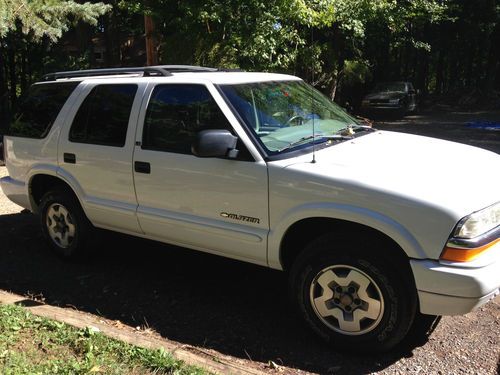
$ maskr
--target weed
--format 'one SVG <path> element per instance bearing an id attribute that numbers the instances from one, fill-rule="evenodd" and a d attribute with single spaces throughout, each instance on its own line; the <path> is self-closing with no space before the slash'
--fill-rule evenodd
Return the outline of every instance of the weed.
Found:
<path id="1" fill-rule="evenodd" d="M 60 322 L 34 316 L 26 310 L 20 307 L 12 305 L 0 305 L 0 373 L 7 375 L 42 374 L 157 374 L 188 375 L 201 375 L 208 374 L 205 370 L 185 364 L 175 359 L 163 349 L 153 350 L 136 347 L 107 337 L 91 327 L 77 329 Z"/>

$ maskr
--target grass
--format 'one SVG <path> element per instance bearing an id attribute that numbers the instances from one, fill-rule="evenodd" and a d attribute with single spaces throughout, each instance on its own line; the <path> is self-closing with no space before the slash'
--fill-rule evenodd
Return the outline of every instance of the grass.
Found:
<path id="1" fill-rule="evenodd" d="M 208 373 L 202 369 L 187 365 L 180 361 L 176 360 L 163 349 L 153 350 L 136 347 L 107 337 L 91 328 L 77 329 L 63 323 L 35 316 L 21 307 L 12 305 L 0 305 L 0 373 L 5 375 L 34 374 L 126 374 L 134 375 L 145 374 L 204 375 Z"/>

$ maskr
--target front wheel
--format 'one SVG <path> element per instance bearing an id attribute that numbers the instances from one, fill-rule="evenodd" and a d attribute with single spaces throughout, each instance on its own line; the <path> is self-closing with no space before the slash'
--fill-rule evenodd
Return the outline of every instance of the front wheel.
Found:
<path id="1" fill-rule="evenodd" d="M 290 275 L 290 284 L 292 295 L 302 316 L 315 333 L 325 340 L 340 349 L 347 349 L 364 352 L 378 352 L 390 350 L 404 338 L 412 324 L 416 309 L 416 294 L 391 263 L 384 261 L 379 253 L 377 257 L 371 252 L 362 251 L 359 247 L 339 244 L 338 239 L 327 236 L 310 244 L 294 263 Z"/>

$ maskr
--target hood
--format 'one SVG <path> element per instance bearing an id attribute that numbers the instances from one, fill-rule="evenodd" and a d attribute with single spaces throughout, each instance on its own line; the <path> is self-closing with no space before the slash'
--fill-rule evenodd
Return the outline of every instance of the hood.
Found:
<path id="1" fill-rule="evenodd" d="M 392 132 L 379 131 L 330 147 L 316 152 L 316 164 L 302 163 L 288 166 L 313 174 L 324 181 L 325 178 L 335 183 L 347 184 L 362 190 L 376 191 L 385 196 L 416 202 L 435 207 L 458 219 L 478 210 L 500 201 L 500 155 L 478 148 L 462 144 L 426 137 Z"/>
<path id="2" fill-rule="evenodd" d="M 276 207 L 313 207 L 314 213 L 324 206 L 323 214 L 327 216 L 330 211 L 339 218 L 356 221 L 380 230 L 396 241 L 411 257 L 437 259 L 456 225 L 461 218 L 500 201 L 500 154 L 461 144 L 430 138 L 400 133 L 377 131 L 342 143 L 330 146 L 316 152 L 315 163 L 311 162 L 311 154 L 278 161 L 270 170 L 270 181 L 274 210 L 272 214 L 279 218 L 281 214 Z"/>
<path id="3" fill-rule="evenodd" d="M 375 100 L 373 99 L 381 100 L 385 100 L 398 99 L 403 97 L 407 94 L 405 92 L 397 91 L 394 91 L 390 92 L 382 92 L 372 93 L 365 96 L 364 100 Z"/>

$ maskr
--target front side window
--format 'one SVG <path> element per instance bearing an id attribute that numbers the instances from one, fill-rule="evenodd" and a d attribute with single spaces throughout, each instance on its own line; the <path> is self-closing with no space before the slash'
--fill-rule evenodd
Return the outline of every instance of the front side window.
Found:
<path id="1" fill-rule="evenodd" d="M 73 121 L 69 136 L 70 142 L 93 144 L 120 147 L 125 145 L 127 131 L 131 110 L 137 89 L 137 85 L 133 84 L 107 84 L 95 86 L 82 103 Z"/>
<path id="2" fill-rule="evenodd" d="M 349 128 L 358 127 L 356 120 L 314 88 L 299 80 L 291 81 L 273 81 L 228 85 L 221 85 L 220 88 L 228 101 L 241 118 L 254 133 L 268 154 L 273 155 L 300 148 L 305 148 L 317 142 L 336 139 L 343 140 L 342 132 Z"/>
<path id="3" fill-rule="evenodd" d="M 231 131 L 231 126 L 205 86 L 193 84 L 170 84 L 156 86 L 153 90 L 146 115 L 143 134 L 142 149 L 162 151 L 185 154 L 191 154 L 191 147 L 198 131 L 210 129 L 225 129 Z"/>
<path id="4" fill-rule="evenodd" d="M 9 127 L 8 134 L 12 136 L 35 138 L 43 138 L 48 134 L 62 107 L 79 82 L 71 82 L 61 83 L 52 83 L 36 84 L 31 87 L 25 100 L 21 102 L 20 109 Z"/>

